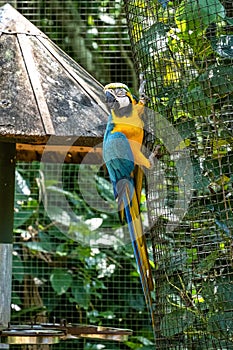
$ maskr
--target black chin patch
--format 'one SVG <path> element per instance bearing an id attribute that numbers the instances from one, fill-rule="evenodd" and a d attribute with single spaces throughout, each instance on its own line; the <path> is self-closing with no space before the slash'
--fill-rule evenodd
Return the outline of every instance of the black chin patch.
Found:
<path id="1" fill-rule="evenodd" d="M 106 104 L 109 108 L 109 109 L 113 110 L 116 115 L 116 116 L 121 117 L 125 116 L 127 117 L 131 115 L 132 111 L 132 103 L 130 99 L 129 98 L 129 102 L 130 102 L 128 106 L 122 107 L 120 109 L 120 103 L 119 103 L 114 95 L 108 91 L 105 93 L 106 99 Z"/>

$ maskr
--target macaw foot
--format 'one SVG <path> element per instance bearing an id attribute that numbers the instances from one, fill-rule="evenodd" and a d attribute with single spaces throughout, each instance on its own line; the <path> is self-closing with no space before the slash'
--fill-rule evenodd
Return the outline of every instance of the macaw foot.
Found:
<path id="1" fill-rule="evenodd" d="M 149 157 L 149 160 L 151 165 L 150 169 L 153 169 L 155 165 L 155 159 L 159 158 L 160 154 L 159 155 L 159 151 L 161 147 L 160 145 L 157 145 L 153 150 Z"/>
<path id="2" fill-rule="evenodd" d="M 145 104 L 148 99 L 149 101 L 149 97 L 146 95 L 145 90 L 146 79 L 144 79 L 144 73 L 142 72 L 141 74 L 140 72 L 139 79 L 140 84 L 139 89 L 139 98 L 141 102 L 142 100 Z"/>

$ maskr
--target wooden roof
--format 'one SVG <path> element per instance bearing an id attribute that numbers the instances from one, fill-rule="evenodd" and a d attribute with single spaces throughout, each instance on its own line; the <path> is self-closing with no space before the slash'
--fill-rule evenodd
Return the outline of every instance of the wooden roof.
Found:
<path id="1" fill-rule="evenodd" d="M 84 153 L 97 144 L 101 142 L 108 114 L 104 102 L 103 88 L 97 81 L 58 47 L 42 32 L 10 5 L 7 4 L 0 8 L 0 90 L 0 141 L 17 143 L 18 159 L 28 160 L 39 159 L 45 147 L 51 147 L 55 151 L 64 146 L 73 145 L 68 161 L 79 162 L 72 157 L 78 152 Z"/>

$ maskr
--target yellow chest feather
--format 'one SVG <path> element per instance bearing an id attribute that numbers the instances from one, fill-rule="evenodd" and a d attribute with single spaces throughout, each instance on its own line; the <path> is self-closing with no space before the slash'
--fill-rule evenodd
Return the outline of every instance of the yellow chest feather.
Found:
<path id="1" fill-rule="evenodd" d="M 117 117 L 113 111 L 112 115 L 114 126 L 112 133 L 119 132 L 124 133 L 127 138 L 138 142 L 141 144 L 143 139 L 143 133 L 144 135 L 143 128 L 144 124 L 140 117 L 141 115 L 141 106 L 135 106 L 134 105 L 133 110 L 131 115 L 127 117 Z"/>

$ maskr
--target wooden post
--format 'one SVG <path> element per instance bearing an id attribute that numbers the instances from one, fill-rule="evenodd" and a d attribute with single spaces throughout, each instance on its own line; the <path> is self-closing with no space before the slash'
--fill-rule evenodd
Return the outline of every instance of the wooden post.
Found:
<path id="1" fill-rule="evenodd" d="M 10 321 L 11 299 L 11 289 L 12 267 L 12 244 L 0 244 L 0 329 L 6 328 L 6 327 Z"/>
<path id="2" fill-rule="evenodd" d="M 14 207 L 15 161 L 15 144 L 0 142 L 0 329 L 5 328 L 10 321 L 11 299 L 11 290 L 12 268 L 12 252 L 13 230 Z"/>

